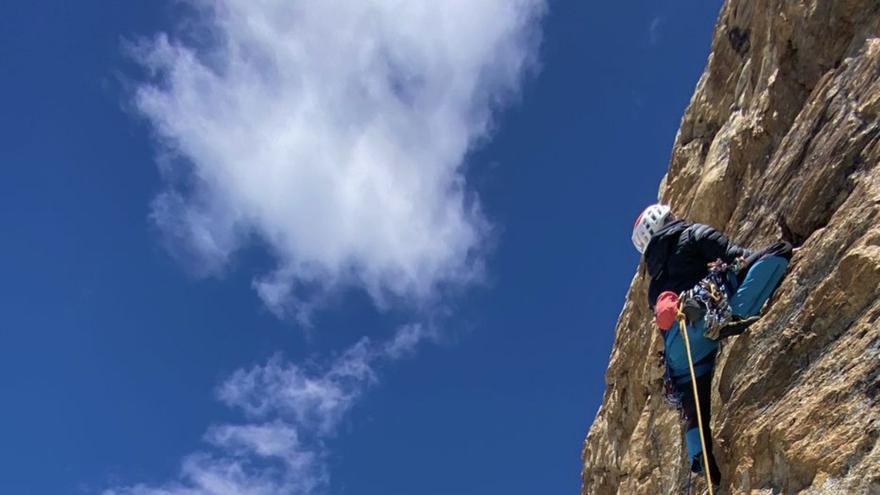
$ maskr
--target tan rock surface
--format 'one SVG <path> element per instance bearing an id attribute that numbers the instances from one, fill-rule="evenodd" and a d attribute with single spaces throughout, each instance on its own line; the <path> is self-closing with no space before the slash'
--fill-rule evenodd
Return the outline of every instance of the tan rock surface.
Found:
<path id="1" fill-rule="evenodd" d="M 760 247 L 784 236 L 801 244 L 789 272 L 761 319 L 747 334 L 725 341 L 714 377 L 712 425 L 724 481 L 721 494 L 771 494 L 880 493 L 880 185 L 880 4 L 874 0 L 730 0 L 722 7 L 713 38 L 711 55 L 680 126 L 660 195 L 680 215 L 721 228 L 741 245 Z M 606 377 L 606 394 L 583 447 L 583 494 L 680 494 L 687 475 L 678 415 L 661 400 L 662 369 L 656 355 L 662 347 L 645 302 L 646 281 L 642 269 L 635 276 L 620 316 Z"/>

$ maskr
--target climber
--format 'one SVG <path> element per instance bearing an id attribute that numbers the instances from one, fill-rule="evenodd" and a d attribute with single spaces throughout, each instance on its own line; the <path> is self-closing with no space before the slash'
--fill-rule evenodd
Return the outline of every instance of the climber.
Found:
<path id="1" fill-rule="evenodd" d="M 677 318 L 681 306 L 687 316 L 687 329 L 691 350 L 710 475 L 714 485 L 720 482 L 720 472 L 713 456 L 710 424 L 710 404 L 712 376 L 719 342 L 705 335 L 704 311 L 689 311 L 688 301 L 679 301 L 679 295 L 692 289 L 710 274 L 710 265 L 721 262 L 732 267 L 722 280 L 732 315 L 720 330 L 719 339 L 742 333 L 751 324 L 782 279 L 792 255 L 792 246 L 785 242 L 779 242 L 759 251 L 754 252 L 731 243 L 723 233 L 709 226 L 675 218 L 667 205 L 654 204 L 644 210 L 635 223 L 632 238 L 636 248 L 643 255 L 649 276 L 648 305 L 654 311 L 656 324 L 663 331 L 667 377 L 683 411 L 686 426 L 685 439 L 692 471 L 701 473 L 704 467 L 693 388 L 687 357 Z"/>

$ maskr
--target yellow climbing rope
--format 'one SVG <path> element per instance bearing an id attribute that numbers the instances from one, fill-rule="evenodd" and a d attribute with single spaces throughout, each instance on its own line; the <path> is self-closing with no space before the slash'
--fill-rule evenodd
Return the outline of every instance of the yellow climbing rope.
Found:
<path id="1" fill-rule="evenodd" d="M 701 443 L 703 460 L 703 470 L 705 474 L 707 482 L 709 495 L 714 495 L 712 481 L 709 466 L 708 454 L 706 448 L 706 444 L 703 432 L 703 424 L 701 414 L 700 401 L 691 351 L 685 315 L 679 306 L 678 314 L 678 318 L 685 344 L 694 396 L 698 425 L 699 435 Z"/>

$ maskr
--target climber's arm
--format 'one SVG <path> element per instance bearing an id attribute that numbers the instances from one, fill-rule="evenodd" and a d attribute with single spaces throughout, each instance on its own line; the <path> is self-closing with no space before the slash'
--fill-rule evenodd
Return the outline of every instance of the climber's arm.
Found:
<path id="1" fill-rule="evenodd" d="M 715 229 L 710 226 L 701 224 L 695 224 L 693 236 L 697 251 L 709 262 L 720 259 L 728 263 L 733 263 L 738 257 L 747 257 L 751 254 L 750 250 L 740 247 L 733 243 L 720 231 Z"/>

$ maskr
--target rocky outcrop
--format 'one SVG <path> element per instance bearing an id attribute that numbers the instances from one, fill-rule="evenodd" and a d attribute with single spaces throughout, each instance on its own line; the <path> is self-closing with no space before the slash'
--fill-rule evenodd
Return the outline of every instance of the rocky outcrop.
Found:
<path id="1" fill-rule="evenodd" d="M 760 320 L 746 334 L 725 341 L 715 373 L 712 400 L 716 454 L 723 474 L 722 493 L 739 494 L 803 493 L 880 493 L 880 184 L 880 4 L 874 0 L 728 0 L 722 8 L 713 37 L 711 55 L 676 136 L 670 164 L 658 195 L 680 215 L 721 228 L 740 244 L 757 247 L 785 237 L 799 246 L 788 274 Z M 606 376 L 607 392 L 583 447 L 583 494 L 680 494 L 687 475 L 678 415 L 662 401 L 662 370 L 657 354 L 663 348 L 644 301 L 646 281 L 642 268 L 634 278 L 616 328 L 616 337 Z"/>

